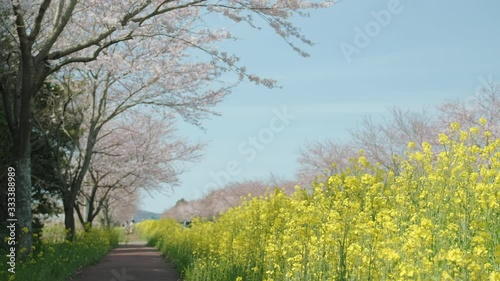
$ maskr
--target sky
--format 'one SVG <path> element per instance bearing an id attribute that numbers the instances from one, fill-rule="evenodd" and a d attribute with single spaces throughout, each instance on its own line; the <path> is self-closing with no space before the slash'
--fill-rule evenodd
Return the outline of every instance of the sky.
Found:
<path id="1" fill-rule="evenodd" d="M 179 187 L 159 193 L 144 194 L 140 209 L 160 213 L 173 206 L 179 199 L 193 200 L 228 182 L 267 178 L 271 175 L 286 179 L 293 179 L 299 166 L 297 162 L 298 151 L 307 140 L 332 139 L 349 142 L 349 130 L 357 127 L 365 116 L 369 115 L 376 120 L 388 116 L 387 108 L 393 106 L 417 111 L 433 108 L 446 100 L 455 99 L 468 100 L 486 80 L 500 81 L 500 37 L 498 32 L 500 25 L 500 2 L 495 0 L 474 1 L 350 0 L 343 0 L 326 9 L 312 11 L 310 18 L 294 18 L 293 22 L 302 29 L 303 34 L 316 44 L 312 47 L 302 46 L 311 56 L 307 58 L 300 57 L 277 35 L 268 28 L 257 30 L 233 23 L 223 18 L 213 19 L 214 24 L 225 27 L 240 39 L 222 44 L 221 48 L 240 56 L 242 62 L 250 72 L 277 80 L 280 88 L 269 89 L 246 82 L 242 83 L 222 102 L 213 109 L 221 114 L 201 122 L 205 130 L 180 122 L 178 133 L 189 140 L 207 142 L 201 161 L 190 165 L 190 170 L 181 175 Z"/>

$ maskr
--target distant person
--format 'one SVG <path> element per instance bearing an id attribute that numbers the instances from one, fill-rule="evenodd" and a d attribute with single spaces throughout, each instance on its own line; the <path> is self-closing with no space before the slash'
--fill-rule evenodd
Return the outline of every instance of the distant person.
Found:
<path id="1" fill-rule="evenodd" d="M 132 220 L 129 226 L 130 235 L 131 234 L 133 234 L 135 229 L 135 222 L 136 221 Z"/>
<path id="2" fill-rule="evenodd" d="M 124 230 L 125 234 L 129 234 L 130 226 L 128 221 L 126 221 L 124 226 Z"/>

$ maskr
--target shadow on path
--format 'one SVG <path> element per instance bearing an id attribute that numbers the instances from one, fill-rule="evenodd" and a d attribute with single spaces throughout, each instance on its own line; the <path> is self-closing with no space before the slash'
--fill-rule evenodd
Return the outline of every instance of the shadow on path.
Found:
<path id="1" fill-rule="evenodd" d="M 182 280 L 176 272 L 173 265 L 166 262 L 156 249 L 146 245 L 146 242 L 130 242 L 126 245 L 122 244 L 117 248 L 112 251 L 97 264 L 86 268 L 73 279 L 70 281 L 162 281 L 178 281 Z"/>

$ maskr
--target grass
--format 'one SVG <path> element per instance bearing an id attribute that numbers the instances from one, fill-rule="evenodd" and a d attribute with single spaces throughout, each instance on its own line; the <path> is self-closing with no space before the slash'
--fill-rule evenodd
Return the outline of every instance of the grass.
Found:
<path id="1" fill-rule="evenodd" d="M 25 281 L 63 281 L 74 275 L 77 271 L 88 265 L 96 263 L 112 249 L 118 245 L 118 233 L 114 230 L 93 229 L 90 233 L 78 233 L 73 242 L 63 241 L 59 241 L 59 234 L 52 236 L 55 240 L 49 240 L 48 235 L 34 246 L 34 250 L 27 256 L 22 259 L 16 261 L 16 269 L 15 274 L 8 273 L 4 254 L 1 261 L 3 265 L 0 269 L 0 281 L 12 281 L 16 280 Z M 54 229 L 49 229 L 49 232 L 53 231 L 58 232 Z"/>

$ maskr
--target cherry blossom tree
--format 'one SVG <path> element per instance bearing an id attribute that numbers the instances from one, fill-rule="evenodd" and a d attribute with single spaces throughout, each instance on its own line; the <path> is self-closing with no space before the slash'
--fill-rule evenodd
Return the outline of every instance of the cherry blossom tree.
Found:
<path id="1" fill-rule="evenodd" d="M 439 121 L 440 126 L 446 127 L 452 122 L 457 122 L 465 129 L 472 127 L 477 126 L 479 118 L 485 118 L 487 122 L 485 129 L 492 133 L 492 138 L 496 138 L 500 137 L 500 84 L 492 80 L 483 83 L 478 89 L 475 94 L 465 101 L 457 100 L 450 100 L 443 103 L 438 107 L 440 112 Z"/>
<path id="2" fill-rule="evenodd" d="M 168 117 L 164 118 L 156 118 L 135 112 L 109 123 L 103 130 L 100 138 L 98 138 L 86 179 L 80 191 L 80 197 L 75 208 L 82 224 L 91 226 L 94 219 L 100 212 L 111 194 L 128 193 L 138 193 L 142 190 L 154 191 L 161 191 L 165 188 L 177 186 L 179 182 L 178 176 L 185 171 L 185 162 L 192 162 L 198 160 L 204 145 L 198 144 L 190 145 L 187 140 L 179 138 L 175 135 L 174 119 Z M 81 207 L 85 207 L 87 214 L 82 214 Z"/>
<path id="3" fill-rule="evenodd" d="M 297 178 L 301 187 L 308 187 L 316 180 L 324 180 L 336 173 L 346 168 L 349 164 L 349 159 L 357 156 L 356 149 L 349 144 L 327 139 L 328 140 L 316 141 L 307 141 L 299 151 L 298 160 L 300 166 L 297 174 Z"/>
<path id="4" fill-rule="evenodd" d="M 149 0 L 131 1 L 117 1 L 39 0 L 35 1 L 19 0 L 1 0 L 0 8 L 6 15 L 6 23 L 1 25 L 0 40 L 4 41 L 6 37 L 15 42 L 7 52 L 12 55 L 7 58 L 8 67 L 2 73 L 1 81 L 8 80 L 0 86 L 10 132 L 15 143 L 13 160 L 17 173 L 18 199 L 18 222 L 21 227 L 31 229 L 30 190 L 31 186 L 30 167 L 30 135 L 32 123 L 32 99 L 42 86 L 47 77 L 72 64 L 92 62 L 104 58 L 110 48 L 119 48 L 123 42 L 138 42 L 137 48 L 132 49 L 138 52 L 143 48 L 139 42 L 150 42 L 155 54 L 167 56 L 175 55 L 175 50 L 168 54 L 162 53 L 162 39 L 172 38 L 196 49 L 204 51 L 212 60 L 214 68 L 219 71 L 233 70 L 255 82 L 271 86 L 273 82 L 246 73 L 244 67 L 236 65 L 237 58 L 217 50 L 211 42 L 221 40 L 221 36 L 209 29 L 195 28 L 204 25 L 204 15 L 208 13 L 219 13 L 237 22 L 246 22 L 255 27 L 259 24 L 254 19 L 253 14 L 267 24 L 293 48 L 301 54 L 307 54 L 296 45 L 296 40 L 306 44 L 311 44 L 289 20 L 294 15 L 305 16 L 305 9 L 326 7 L 330 4 L 325 2 L 315 3 L 298 0 L 288 1 L 218 1 L 198 0 L 176 1 L 153 1 Z M 32 241 L 29 234 L 20 238 L 22 246 L 30 250 Z M 206 38 L 215 38 L 210 42 L 197 43 L 199 36 Z M 121 61 L 109 60 L 108 63 L 118 67 Z M 191 28 L 184 27 L 189 23 Z"/>
<path id="5" fill-rule="evenodd" d="M 49 119 L 50 127 L 56 128 L 61 127 L 65 128 L 70 123 L 75 125 L 71 131 L 66 131 L 66 136 L 60 142 L 53 144 L 53 151 L 57 156 L 61 190 L 65 216 L 65 225 L 69 232 L 68 239 L 73 238 L 75 228 L 74 213 L 75 208 L 81 221 L 92 222 L 101 209 L 93 204 L 100 195 L 102 203 L 113 187 L 133 185 L 133 181 L 138 181 L 130 167 L 122 167 L 124 163 L 133 162 L 123 158 L 129 152 L 138 151 L 139 145 L 146 146 L 138 141 L 132 144 L 132 140 L 148 136 L 148 150 L 140 150 L 142 162 L 136 161 L 135 173 L 139 167 L 146 167 L 144 175 L 150 177 L 157 176 L 157 181 L 176 183 L 175 175 L 180 172 L 164 163 L 180 160 L 189 160 L 201 146 L 186 146 L 182 140 L 170 143 L 164 141 L 173 134 L 171 122 L 167 120 L 175 112 L 193 123 L 206 114 L 205 106 L 210 106 L 225 89 L 218 91 L 208 91 L 204 94 L 185 97 L 181 94 L 188 89 L 196 90 L 198 80 L 188 80 L 178 83 L 177 78 L 182 79 L 186 72 L 172 73 L 170 82 L 177 85 L 171 85 L 171 93 L 168 106 L 161 104 L 160 95 L 152 87 L 156 85 L 150 82 L 151 87 L 127 85 L 130 80 L 141 76 L 128 76 L 129 70 L 117 68 L 111 69 L 105 64 L 98 64 L 95 70 L 72 68 L 58 77 L 60 83 L 66 90 L 67 99 L 62 105 L 53 107 L 53 110 L 45 113 L 44 119 Z M 88 208 L 86 219 L 82 215 L 76 200 L 79 194 L 87 197 L 86 203 Z M 85 179 L 93 186 L 87 194 L 81 192 Z M 117 163 L 111 164 L 113 160 L 102 160 L 114 157 L 123 157 Z M 154 115 L 166 117 L 160 121 L 152 121 Z M 98 192 L 98 187 L 105 185 L 107 192 Z M 112 171 L 102 168 L 121 167 Z M 72 143 L 70 150 L 67 146 L 68 141 Z M 119 150 L 112 153 L 105 149 Z M 159 161 L 159 157 L 163 157 L 163 161 Z M 141 113 L 137 114 L 140 107 Z M 90 168 L 91 174 L 87 175 Z M 119 173 L 126 170 L 125 174 Z M 154 161 L 153 165 L 149 161 Z"/>
<path id="6" fill-rule="evenodd" d="M 225 212 L 230 208 L 239 206 L 244 200 L 250 197 L 264 196 L 267 192 L 271 192 L 275 188 L 282 189 L 287 194 L 292 194 L 295 190 L 296 182 L 272 177 L 266 181 L 260 180 L 247 180 L 228 183 L 224 188 L 213 190 L 201 198 L 191 201 L 179 200 L 176 205 L 164 212 L 161 216 L 175 219 L 180 222 L 190 220 L 194 217 L 199 217 L 207 219 L 211 219 L 216 217 Z"/>
<path id="7" fill-rule="evenodd" d="M 297 176 L 300 186 L 308 186 L 316 180 L 324 180 L 334 174 L 341 172 L 351 164 L 351 159 L 359 158 L 359 151 L 363 149 L 363 155 L 373 163 L 378 163 L 383 167 L 397 172 L 399 167 L 395 164 L 394 157 L 404 157 L 409 142 L 414 142 L 418 147 L 425 141 L 433 144 L 437 142 L 438 123 L 435 117 L 425 111 L 418 113 L 396 107 L 389 108 L 390 117 L 378 124 L 367 115 L 363 120 L 360 127 L 350 131 L 352 139 L 345 143 L 332 140 L 312 141 L 305 143 L 299 152 L 298 159 L 300 166 Z"/>
<path id="8" fill-rule="evenodd" d="M 123 222 L 131 219 L 137 211 L 140 200 L 140 195 L 136 192 L 124 192 L 124 190 L 113 190 L 102 202 L 102 211 L 99 217 L 100 219 L 101 225 L 107 228 L 111 228 L 115 223 Z"/>
<path id="9" fill-rule="evenodd" d="M 205 217 L 201 213 L 199 204 L 196 203 L 202 201 L 200 200 L 187 201 L 183 199 L 177 201 L 176 205 L 170 208 L 163 213 L 162 217 L 174 219 L 178 221 L 178 222 L 189 221 L 194 217 Z"/>
<path id="10" fill-rule="evenodd" d="M 360 127 L 351 131 L 354 146 L 364 150 L 364 154 L 368 159 L 374 163 L 378 163 L 387 169 L 392 169 L 397 172 L 399 168 L 395 161 L 395 157 L 405 157 L 405 152 L 409 143 L 414 142 L 417 146 L 421 146 L 424 141 L 433 144 L 437 144 L 437 134 L 439 126 L 437 124 L 436 117 L 425 111 L 419 112 L 413 112 L 409 110 L 404 110 L 398 107 L 389 108 L 391 117 L 378 124 L 369 117 L 365 117 Z"/>
<path id="11" fill-rule="evenodd" d="M 424 141 L 438 147 L 438 133 L 446 131 L 452 122 L 458 122 L 465 129 L 479 125 L 479 118 L 484 118 L 488 121 L 484 129 L 492 132 L 492 138 L 500 136 L 500 85 L 493 81 L 489 81 L 479 87 L 475 94 L 465 101 L 457 100 L 446 101 L 437 106 L 437 110 L 433 112 L 413 112 L 396 107 L 390 108 L 391 117 L 384 122 L 377 124 L 367 117 L 363 122 L 361 128 L 351 131 L 351 135 L 356 146 L 365 150 L 365 155 L 371 160 L 379 163 L 386 168 L 398 171 L 398 166 L 393 163 L 394 156 L 404 157 L 409 142 L 413 142 L 419 147 Z"/>

